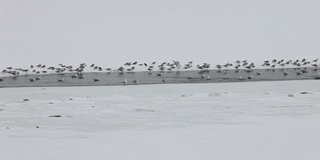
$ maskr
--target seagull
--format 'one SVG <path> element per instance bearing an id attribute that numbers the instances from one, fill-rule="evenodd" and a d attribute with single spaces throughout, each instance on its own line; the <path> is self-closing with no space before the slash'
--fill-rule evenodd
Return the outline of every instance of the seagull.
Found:
<path id="1" fill-rule="evenodd" d="M 126 79 L 120 83 L 122 83 L 122 84 L 126 85 L 127 83 L 127 79 Z"/>
<path id="2" fill-rule="evenodd" d="M 121 67 L 118 68 L 119 71 L 122 72 L 126 69 L 125 68 L 121 66 Z"/>
<path id="3" fill-rule="evenodd" d="M 80 74 L 76 74 L 78 75 L 78 79 L 84 79 L 84 76 L 81 72 Z"/>
<path id="4" fill-rule="evenodd" d="M 138 80 L 133 80 L 132 82 L 135 84 L 139 83 L 138 82 Z"/>
<path id="5" fill-rule="evenodd" d="M 29 78 L 29 82 L 35 82 L 35 79 L 33 78 Z"/>
<path id="6" fill-rule="evenodd" d="M 296 75 L 302 75 L 302 71 L 298 72 L 296 72 Z"/>
<path id="7" fill-rule="evenodd" d="M 95 82 L 100 81 L 100 79 L 98 78 L 93 78 L 94 83 Z"/>
<path id="8" fill-rule="evenodd" d="M 222 65 L 216 65 L 216 69 L 217 68 L 220 70 L 222 67 Z"/>
<path id="9" fill-rule="evenodd" d="M 80 77 L 76 74 L 74 74 L 70 76 L 72 77 L 70 78 L 76 78 Z"/>
<path id="10" fill-rule="evenodd" d="M 157 73 L 157 76 L 163 76 L 163 73 Z"/>
<path id="11" fill-rule="evenodd" d="M 311 62 L 316 62 L 320 59 L 318 58 L 314 60 Z"/>

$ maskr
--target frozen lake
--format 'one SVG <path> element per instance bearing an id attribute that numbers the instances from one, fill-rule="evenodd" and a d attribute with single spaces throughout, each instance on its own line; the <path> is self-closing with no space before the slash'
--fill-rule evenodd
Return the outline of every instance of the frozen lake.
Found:
<path id="1" fill-rule="evenodd" d="M 320 159 L 320 95 L 319 80 L 298 80 L 292 81 L 256 82 L 226 83 L 184 84 L 140 85 L 120 86 L 64 87 L 0 88 L 0 154 L 3 159 L 21 159 L 25 160 L 46 159 L 121 159 L 157 160 L 170 159 L 175 160 L 179 159 L 190 160 L 199 159 L 203 160 L 222 159 L 231 160 L 235 159 L 296 160 L 301 159 L 316 160 Z M 30 101 L 22 101 L 26 98 Z"/>

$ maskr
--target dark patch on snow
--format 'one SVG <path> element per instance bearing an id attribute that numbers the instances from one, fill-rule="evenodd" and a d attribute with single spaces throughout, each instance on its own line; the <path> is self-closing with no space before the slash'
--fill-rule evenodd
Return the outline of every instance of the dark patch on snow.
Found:
<path id="1" fill-rule="evenodd" d="M 301 92 L 299 93 L 301 94 L 313 94 L 313 93 L 305 91 Z"/>
<path id="2" fill-rule="evenodd" d="M 155 110 L 143 109 L 135 109 L 132 111 L 137 112 L 155 112 Z"/>
<path id="3" fill-rule="evenodd" d="M 22 100 L 24 101 L 30 101 L 30 99 L 26 98 L 24 99 Z"/>
<path id="4" fill-rule="evenodd" d="M 62 115 L 52 115 L 48 117 L 53 117 L 58 118 L 62 117 Z"/>

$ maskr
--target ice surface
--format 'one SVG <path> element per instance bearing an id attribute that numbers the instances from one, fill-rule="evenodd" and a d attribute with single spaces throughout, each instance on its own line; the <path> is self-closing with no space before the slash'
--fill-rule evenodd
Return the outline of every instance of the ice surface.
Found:
<path id="1" fill-rule="evenodd" d="M 105 86 L 124 85 L 123 81 L 127 80 L 126 85 L 155 84 L 160 84 L 164 83 L 163 80 L 167 83 L 171 84 L 190 83 L 212 83 L 225 82 L 266 81 L 289 80 L 308 80 L 306 79 L 315 80 L 319 75 L 319 70 L 312 67 L 293 68 L 262 69 L 254 69 L 250 70 L 244 69 L 234 70 L 236 69 L 217 70 L 213 69 L 207 70 L 184 70 L 162 71 L 156 71 L 120 72 L 116 71 L 110 72 L 83 72 L 84 78 L 79 79 L 71 77 L 76 74 L 71 72 L 63 73 L 33 74 L 27 74 L 23 73 L 18 76 L 13 76 L 7 73 L 0 73 L 0 77 L 2 80 L 0 83 L 0 88 L 5 87 L 46 87 L 53 86 L 57 87 L 66 86 Z M 34 79 L 39 77 L 39 80 L 30 81 L 30 79 Z M 94 79 L 99 79 L 98 81 L 94 81 Z M 305 73 L 301 73 L 303 69 Z M 285 72 L 287 76 L 283 76 Z"/>
<path id="2" fill-rule="evenodd" d="M 219 159 L 263 159 L 296 160 L 301 159 L 316 160 L 320 159 L 320 130 L 319 126 L 320 118 L 320 94 L 319 81 L 313 80 L 306 81 L 251 82 L 233 83 L 185 84 L 178 84 L 88 87 L 57 87 L 1 88 L 0 97 L 0 154 L 3 159 L 21 159 L 25 160 L 46 159 L 137 159 L 141 160 L 148 159 L 185 159 L 189 160 L 198 159 L 204 160 Z M 22 101 L 27 98 L 31 101 Z"/>

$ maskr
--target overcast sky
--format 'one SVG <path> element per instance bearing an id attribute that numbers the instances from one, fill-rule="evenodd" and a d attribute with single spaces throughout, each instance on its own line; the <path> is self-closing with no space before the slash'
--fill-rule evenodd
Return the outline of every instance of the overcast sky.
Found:
<path id="1" fill-rule="evenodd" d="M 246 59 L 258 62 L 266 59 L 281 58 L 287 59 L 308 58 L 312 59 L 320 57 L 320 0 L 314 0 L 111 0 L 0 0 L 0 66 L 17 66 L 42 63 L 52 65 L 62 63 L 70 64 L 89 63 L 95 63 L 106 67 L 111 66 L 118 66 L 127 61 L 159 62 L 172 60 L 204 62 L 214 63 L 233 62 L 237 59 Z"/>

